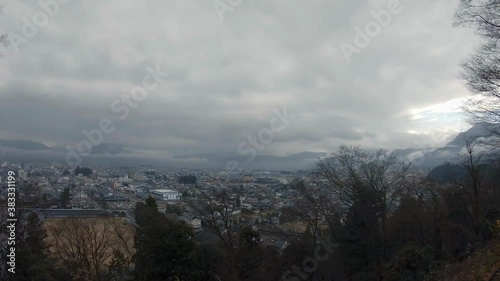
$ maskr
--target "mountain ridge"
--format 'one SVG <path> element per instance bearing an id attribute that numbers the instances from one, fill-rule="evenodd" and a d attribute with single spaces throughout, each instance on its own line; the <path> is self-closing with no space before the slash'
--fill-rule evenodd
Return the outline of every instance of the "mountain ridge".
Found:
<path id="1" fill-rule="evenodd" d="M 174 166 L 176 161 L 182 165 L 193 165 L 200 169 L 202 165 L 225 167 L 231 161 L 235 161 L 244 168 L 248 167 L 254 168 L 285 167 L 291 170 L 309 168 L 313 167 L 316 161 L 329 155 L 325 152 L 316 152 L 306 151 L 279 156 L 273 155 L 258 155 L 249 162 L 249 155 L 219 155 L 214 153 L 175 155 L 170 159 L 150 159 L 145 155 L 141 157 L 141 150 L 130 147 L 126 145 L 114 143 L 103 143 L 92 147 L 90 156 L 82 158 L 96 157 L 90 161 L 121 164 L 127 158 L 129 163 L 133 163 L 133 159 L 142 163 L 150 162 L 157 164 L 162 163 Z M 466 142 L 495 136 L 491 124 L 480 123 L 474 125 L 466 131 L 458 133 L 454 139 L 442 147 L 432 148 L 410 148 L 394 150 L 399 156 L 413 164 L 418 168 L 431 169 L 451 160 L 456 157 L 465 146 Z M 52 147 L 30 140 L 0 140 L 0 147 L 3 158 L 28 160 L 32 156 L 37 159 L 53 161 L 64 161 L 65 157 L 68 152 L 64 146 L 58 145 Z M 192 163 L 191 159 L 201 159 L 198 163 Z M 139 156 L 129 157 L 136 151 Z"/>

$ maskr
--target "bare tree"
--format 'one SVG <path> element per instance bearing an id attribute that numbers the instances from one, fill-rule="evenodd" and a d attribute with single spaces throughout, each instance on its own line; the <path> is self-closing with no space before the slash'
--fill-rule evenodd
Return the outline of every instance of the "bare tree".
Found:
<path id="1" fill-rule="evenodd" d="M 313 238 L 313 243 L 316 244 L 319 238 L 321 240 L 326 240 L 328 236 L 334 238 L 334 234 L 340 223 L 340 215 L 339 204 L 334 200 L 333 200 L 331 192 L 322 188 L 321 185 L 315 183 L 307 184 L 299 180 L 297 180 L 291 184 L 292 188 L 297 191 L 299 196 L 295 197 L 296 211 L 301 217 L 301 219 L 307 222 L 310 231 Z M 324 231 L 328 226 L 328 232 Z"/>
<path id="2" fill-rule="evenodd" d="M 496 124 L 500 123 L 500 106 L 499 102 L 500 94 L 500 17 L 500 0 L 462 0 L 458 9 L 455 15 L 455 26 L 466 26 L 475 28 L 477 34 L 485 38 L 486 41 L 471 58 L 467 59 L 462 65 L 463 70 L 462 76 L 465 81 L 467 86 L 473 93 L 478 94 L 481 98 L 474 97 L 470 98 L 468 102 L 463 108 L 466 113 L 471 117 L 471 122 L 483 122 Z M 494 126 L 491 130 L 500 135 L 500 129 Z"/>
<path id="3" fill-rule="evenodd" d="M 445 203 L 441 195 L 444 187 L 439 184 L 433 182 L 428 179 L 426 174 L 416 172 L 410 177 L 412 178 L 410 188 L 416 197 L 423 199 L 418 201 L 423 205 L 425 214 L 430 214 L 432 218 L 433 238 L 433 245 L 436 250 L 437 256 L 441 257 L 443 251 L 442 232 L 443 225 L 446 215 L 446 210 Z"/>
<path id="4" fill-rule="evenodd" d="M 333 154 L 328 158 L 318 163 L 316 173 L 319 177 L 320 181 L 323 180 L 324 185 L 323 186 L 331 191 L 337 199 L 345 206 L 350 207 L 354 204 L 356 191 L 361 187 L 362 180 L 359 171 L 361 171 L 362 161 L 366 156 L 365 152 L 358 147 L 354 147 L 342 146 L 339 151 Z"/>
<path id="5" fill-rule="evenodd" d="M 135 230 L 133 226 L 118 219 L 111 219 L 109 221 L 111 228 L 111 235 L 114 236 L 115 240 L 117 244 L 113 249 L 113 253 L 111 261 L 109 265 L 109 270 L 112 275 L 116 275 L 114 280 L 123 280 L 123 278 L 129 274 L 133 267 L 133 258 L 136 251 L 134 247 L 134 238 Z"/>
<path id="6" fill-rule="evenodd" d="M 371 152 L 365 151 L 358 147 L 346 146 L 342 146 L 339 150 L 330 157 L 319 162 L 317 172 L 320 178 L 324 179 L 325 187 L 345 206 L 352 207 L 356 199 L 357 195 L 367 191 L 376 196 L 375 200 L 378 205 L 378 212 L 377 216 L 381 219 L 381 227 L 380 231 L 383 239 L 383 256 L 386 256 L 387 252 L 386 227 L 389 211 L 393 208 L 395 203 L 401 196 L 408 184 L 408 177 L 410 174 L 410 165 L 399 159 L 397 154 L 382 150 Z"/>
<path id="7" fill-rule="evenodd" d="M 124 242 L 128 246 L 123 234 L 119 238 L 116 233 L 118 229 L 114 218 L 67 218 L 56 221 L 48 227 L 49 237 L 53 252 L 58 258 L 63 265 L 73 269 L 79 280 L 102 280 L 102 273 L 107 262 L 109 262 L 115 250 L 122 250 Z"/>
<path id="8" fill-rule="evenodd" d="M 237 276 L 236 264 L 237 233 L 234 229 L 233 213 L 236 207 L 236 203 L 237 199 L 225 190 L 221 191 L 216 191 L 214 190 L 210 193 L 201 192 L 201 201 L 191 203 L 191 207 L 196 211 L 197 215 L 201 217 L 204 224 L 219 238 L 230 261 L 230 277 L 232 281 Z"/>
<path id="9" fill-rule="evenodd" d="M 466 140 L 465 152 L 458 157 L 457 163 L 465 169 L 467 173 L 466 177 L 462 179 L 457 179 L 455 182 L 464 193 L 471 205 L 470 214 L 476 235 L 479 235 L 479 226 L 482 201 L 484 182 L 487 170 L 487 163 L 485 162 L 481 153 L 477 151 L 477 142 Z"/>

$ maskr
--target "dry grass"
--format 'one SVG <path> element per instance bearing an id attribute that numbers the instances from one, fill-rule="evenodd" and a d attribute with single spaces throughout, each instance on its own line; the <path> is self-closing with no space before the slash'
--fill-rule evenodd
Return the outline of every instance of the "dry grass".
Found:
<path id="1" fill-rule="evenodd" d="M 486 246 L 479 250 L 466 260 L 463 263 L 451 264 L 447 266 L 440 272 L 427 279 L 430 281 L 489 281 L 493 275 L 500 266 L 500 238 L 496 238 L 496 239 L 489 241 Z"/>

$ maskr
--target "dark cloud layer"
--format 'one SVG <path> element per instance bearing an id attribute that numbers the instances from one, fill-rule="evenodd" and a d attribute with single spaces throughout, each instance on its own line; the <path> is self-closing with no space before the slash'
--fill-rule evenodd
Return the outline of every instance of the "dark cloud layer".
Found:
<path id="1" fill-rule="evenodd" d="M 116 126 L 114 133 L 105 135 L 105 142 L 122 144 L 143 150 L 145 154 L 171 158 L 193 155 L 236 155 L 239 144 L 269 125 L 274 109 L 288 108 L 289 112 L 297 115 L 282 132 L 276 133 L 272 142 L 261 153 L 272 155 L 287 155 L 304 151 L 329 152 L 344 143 L 395 148 L 440 144 L 464 126 L 457 112 L 436 105 L 464 97 L 468 94 L 457 77 L 459 62 L 477 46 L 477 40 L 468 29 L 455 29 L 451 26 L 456 0 L 430 1 L 400 1 L 404 12 L 393 16 L 391 21 L 371 43 L 347 63 L 339 48 L 342 42 L 352 43 L 356 27 L 362 28 L 373 19 L 370 12 L 385 8 L 388 1 L 255 1 L 245 0 L 220 20 L 210 1 L 72 1 L 60 7 L 60 11 L 26 44 L 20 44 L 18 54 L 7 48 L 0 64 L 0 139 L 29 139 L 53 145 L 75 144 L 84 138 L 81 131 L 96 128 L 102 118 L 111 118 Z M 169 71 L 171 75 L 123 120 L 119 120 L 110 107 L 113 101 L 143 82 L 147 66 L 155 68 L 158 62 L 162 71 Z M 40 8 L 35 1 L 3 1 L 4 14 L 0 16 L 0 31 L 22 35 L 23 17 L 31 18 Z M 425 122 L 415 116 L 433 107 L 442 109 L 430 112 L 437 120 Z M 157 58 L 158 54 L 165 55 L 160 62 Z"/>

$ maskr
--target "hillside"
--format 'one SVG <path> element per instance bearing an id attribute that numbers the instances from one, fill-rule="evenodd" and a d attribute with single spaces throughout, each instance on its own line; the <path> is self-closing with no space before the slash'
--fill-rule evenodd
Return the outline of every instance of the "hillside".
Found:
<path id="1" fill-rule="evenodd" d="M 481 249 L 479 250 L 466 260 L 460 263 L 450 264 L 444 268 L 441 272 L 437 273 L 430 277 L 427 281 L 500 281 L 500 276 L 499 272 L 500 266 L 500 238 L 497 238 L 490 241 Z"/>

